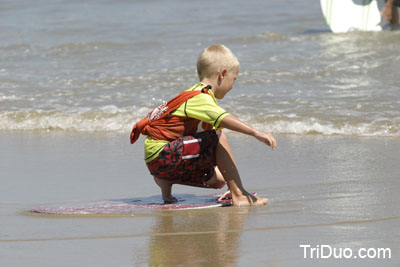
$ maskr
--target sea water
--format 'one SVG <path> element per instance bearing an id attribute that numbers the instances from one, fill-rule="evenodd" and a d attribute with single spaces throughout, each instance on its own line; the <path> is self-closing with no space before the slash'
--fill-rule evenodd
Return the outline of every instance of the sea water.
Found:
<path id="1" fill-rule="evenodd" d="M 261 266 L 399 266 L 399 172 L 400 100 L 398 76 L 400 32 L 357 32 L 333 35 L 324 21 L 318 0 L 271 1 L 99 0 L 37 0 L 1 0 L 0 8 L 0 266 L 7 266 L 233 266 L 247 266 L 249 262 Z M 141 144 L 129 145 L 128 138 L 132 125 L 155 107 L 198 82 L 195 68 L 197 57 L 204 48 L 215 43 L 225 44 L 236 53 L 241 63 L 240 73 L 233 90 L 218 103 L 228 111 L 258 128 L 274 132 L 279 148 L 274 152 L 250 137 L 228 134 L 244 185 L 250 191 L 269 198 L 267 207 L 210 209 L 206 211 L 161 212 L 154 216 L 103 218 L 66 218 L 26 216 L 25 210 L 47 204 L 156 196 L 161 199 L 160 192 L 143 162 L 143 148 Z M 317 248 L 328 245 L 334 249 L 391 248 L 392 259 L 304 259 L 302 244 Z M 176 185 L 173 194 L 206 194 L 212 191 Z"/>
<path id="2" fill-rule="evenodd" d="M 324 21 L 318 2 L 305 0 L 289 2 L 273 1 L 185 1 L 181 0 L 161 1 L 64 1 L 0 1 L 0 130 L 98 132 L 129 132 L 133 124 L 154 108 L 197 82 L 196 61 L 202 49 L 212 44 L 221 43 L 231 48 L 238 57 L 241 64 L 239 77 L 232 90 L 219 104 L 229 112 L 260 129 L 280 133 L 301 135 L 316 134 L 327 135 L 400 137 L 399 52 L 400 32 L 353 32 L 342 34 L 332 34 Z"/>

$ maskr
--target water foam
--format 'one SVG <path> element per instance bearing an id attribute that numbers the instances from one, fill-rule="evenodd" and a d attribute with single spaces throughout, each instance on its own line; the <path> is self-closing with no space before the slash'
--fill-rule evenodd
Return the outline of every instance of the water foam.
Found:
<path id="1" fill-rule="evenodd" d="M 125 132 L 130 130 L 134 122 L 139 119 L 151 110 L 143 107 L 135 111 L 133 108 L 118 108 L 114 106 L 105 106 L 96 110 L 88 108 L 82 108 L 71 110 L 64 112 L 57 111 L 11 112 L 0 112 L 0 130 L 60 130 L 82 132 L 104 131 L 107 132 Z"/>
<path id="2" fill-rule="evenodd" d="M 370 137 L 374 136 L 391 137 L 395 137 L 400 136 L 400 125 L 390 124 L 392 123 L 384 124 L 380 124 L 375 122 L 367 123 L 335 123 L 327 121 L 321 122 L 314 119 L 307 119 L 305 120 L 297 121 L 289 120 L 277 120 L 268 124 L 260 124 L 254 125 L 258 128 L 275 133 L 303 135 L 314 134 L 329 135 L 355 136 Z"/>
<path id="3" fill-rule="evenodd" d="M 146 116 L 150 109 L 146 107 L 137 108 L 133 107 L 118 108 L 112 105 L 108 105 L 97 109 L 83 108 L 70 109 L 66 111 L 36 111 L 0 112 L 0 130 L 55 130 L 85 132 L 129 132 L 135 122 Z M 284 134 L 307 135 L 311 134 L 330 135 L 357 136 L 372 136 L 395 137 L 400 136 L 400 125 L 399 121 L 382 121 L 378 120 L 369 122 L 335 122 L 313 118 L 300 118 L 292 114 L 285 116 L 277 116 L 261 122 L 255 118 L 245 118 L 244 121 L 258 129 L 272 132 L 278 134 Z"/>

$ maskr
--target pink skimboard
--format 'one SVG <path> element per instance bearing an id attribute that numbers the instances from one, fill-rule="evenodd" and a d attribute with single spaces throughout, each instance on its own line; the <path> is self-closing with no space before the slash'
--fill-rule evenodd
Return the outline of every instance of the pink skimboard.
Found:
<path id="1" fill-rule="evenodd" d="M 192 195 L 187 194 L 183 195 L 177 195 L 178 202 L 171 204 L 164 204 L 160 196 L 156 196 L 144 198 L 137 198 L 115 199 L 96 201 L 81 203 L 72 203 L 53 205 L 43 206 L 29 210 L 30 213 L 68 215 L 126 215 L 145 214 L 151 212 L 163 210 L 184 210 L 199 209 L 219 207 L 228 206 L 232 205 L 232 199 L 224 199 L 218 202 L 219 195 Z"/>

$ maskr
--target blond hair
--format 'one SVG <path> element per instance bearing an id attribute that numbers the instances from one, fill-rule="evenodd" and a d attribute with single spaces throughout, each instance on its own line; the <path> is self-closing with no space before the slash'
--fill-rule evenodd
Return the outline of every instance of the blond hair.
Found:
<path id="1" fill-rule="evenodd" d="M 209 77 L 219 72 L 221 69 L 226 68 L 228 72 L 233 70 L 236 66 L 238 68 L 240 64 L 237 58 L 230 49 L 223 45 L 212 45 L 202 51 L 198 58 L 197 63 L 197 71 L 200 81 L 207 77 Z"/>

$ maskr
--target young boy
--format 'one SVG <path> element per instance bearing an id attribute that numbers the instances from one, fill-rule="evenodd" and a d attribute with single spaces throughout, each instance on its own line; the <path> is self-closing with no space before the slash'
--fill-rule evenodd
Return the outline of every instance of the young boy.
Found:
<path id="1" fill-rule="evenodd" d="M 156 183 L 161 189 L 163 199 L 165 203 L 172 203 L 178 200 L 171 195 L 172 184 L 179 184 L 219 189 L 227 183 L 229 190 L 223 196 L 231 196 L 234 205 L 265 205 L 268 199 L 254 196 L 246 191 L 243 187 L 233 155 L 225 135 L 220 129 L 225 128 L 255 137 L 258 140 L 275 149 L 277 145 L 272 133 L 258 131 L 241 121 L 218 106 L 216 99 L 222 99 L 231 90 L 239 71 L 239 62 L 231 50 L 223 45 L 212 45 L 204 50 L 200 55 L 197 62 L 197 70 L 200 82 L 171 100 L 155 109 L 145 118 L 137 123 L 131 133 L 131 143 L 135 142 L 141 133 L 148 136 L 145 142 L 145 158 L 148 168 Z M 199 131 L 200 121 L 203 129 Z"/>

